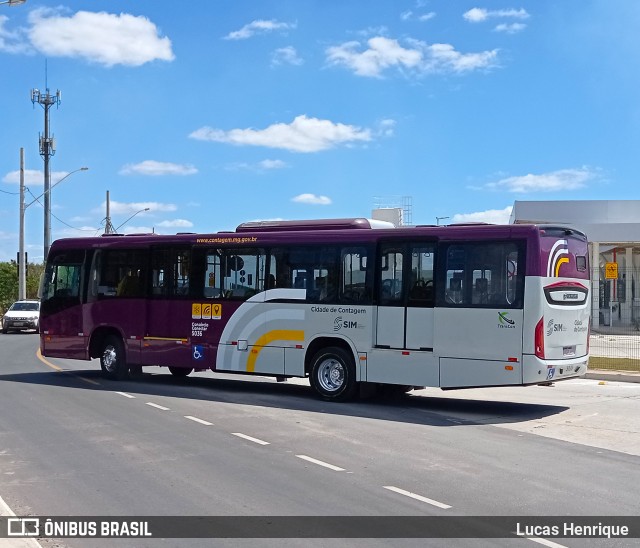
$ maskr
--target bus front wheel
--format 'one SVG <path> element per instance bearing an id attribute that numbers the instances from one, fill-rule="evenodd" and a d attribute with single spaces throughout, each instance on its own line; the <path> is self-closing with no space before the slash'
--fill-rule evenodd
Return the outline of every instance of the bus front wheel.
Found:
<path id="1" fill-rule="evenodd" d="M 124 345 L 120 337 L 114 335 L 110 335 L 105 338 L 102 352 L 100 356 L 100 362 L 102 371 L 107 378 L 115 380 L 121 380 L 128 377 L 128 369 L 125 357 Z"/>
<path id="2" fill-rule="evenodd" d="M 313 358 L 310 381 L 314 390 L 325 400 L 343 402 L 353 398 L 357 389 L 354 361 L 352 355 L 340 347 L 328 347 L 318 352 Z"/>

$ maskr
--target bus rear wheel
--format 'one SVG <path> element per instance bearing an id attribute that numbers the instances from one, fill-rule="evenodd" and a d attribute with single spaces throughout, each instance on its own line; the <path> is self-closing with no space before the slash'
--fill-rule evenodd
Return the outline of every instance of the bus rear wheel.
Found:
<path id="1" fill-rule="evenodd" d="M 120 337 L 114 335 L 110 335 L 105 338 L 102 352 L 100 356 L 100 362 L 101 368 L 105 377 L 115 380 L 122 380 L 127 378 L 129 372 L 125 357 L 124 345 Z"/>
<path id="2" fill-rule="evenodd" d="M 172 375 L 176 377 L 185 377 L 189 375 L 189 374 L 193 372 L 193 368 L 188 368 L 169 366 L 169 369 Z"/>
<path id="3" fill-rule="evenodd" d="M 328 347 L 321 350 L 313 356 L 310 382 L 312 387 L 322 398 L 328 401 L 344 402 L 353 398 L 359 385 L 356 381 L 355 367 L 352 355 L 340 347 Z"/>

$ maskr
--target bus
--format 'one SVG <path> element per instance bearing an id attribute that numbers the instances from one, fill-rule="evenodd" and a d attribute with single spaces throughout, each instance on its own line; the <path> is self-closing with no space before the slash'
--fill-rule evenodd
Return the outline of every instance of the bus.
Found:
<path id="1" fill-rule="evenodd" d="M 166 367 L 178 378 L 199 371 L 260 375 L 283 380 L 293 377 L 307 378 L 319 397 L 333 401 L 349 401 L 365 386 L 391 385 L 407 391 L 415 387 L 439 387 L 443 389 L 544 384 L 586 375 L 588 363 L 591 302 L 587 237 L 579 231 L 563 226 L 466 224 L 462 225 L 396 227 L 386 222 L 359 218 L 324 220 L 251 222 L 239 225 L 234 231 L 207 234 L 143 235 L 115 235 L 57 240 L 51 246 L 41 287 L 40 349 L 43 356 L 84 360 L 99 359 L 104 376 L 117 380 L 137 376 L 148 366 Z"/>

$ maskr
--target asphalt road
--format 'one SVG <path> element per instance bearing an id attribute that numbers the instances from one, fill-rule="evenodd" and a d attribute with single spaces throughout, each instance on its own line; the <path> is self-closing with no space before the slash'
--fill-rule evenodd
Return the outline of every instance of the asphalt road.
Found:
<path id="1" fill-rule="evenodd" d="M 329 404 L 316 399 L 305 381 L 278 383 L 270 379 L 202 373 L 178 380 L 159 367 L 135 381 L 114 382 L 102 379 L 97 362 L 38 358 L 36 334 L 0 334 L 0 496 L 18 516 L 172 516 L 176 515 L 257 516 L 640 516 L 640 384 L 606 383 L 583 379 L 544 387 L 510 388 L 443 392 L 436 389 L 423 390 L 398 399 L 376 399 L 346 404 Z M 331 539 L 217 540 L 215 546 L 317 546 L 536 546 L 546 541 L 538 539 Z M 123 540 L 62 539 L 40 541 L 43 546 L 85 547 L 100 546 L 185 546 L 181 539 Z M 546 546 L 635 546 L 638 540 L 556 539 Z M 188 546 L 214 546 L 210 539 L 192 539 Z"/>

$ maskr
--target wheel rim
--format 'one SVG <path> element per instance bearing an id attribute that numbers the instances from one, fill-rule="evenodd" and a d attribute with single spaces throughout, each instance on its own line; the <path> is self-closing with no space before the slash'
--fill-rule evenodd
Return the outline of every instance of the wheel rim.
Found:
<path id="1" fill-rule="evenodd" d="M 341 362 L 334 358 L 324 359 L 318 368 L 318 373 L 317 377 L 320 385 L 326 392 L 334 392 L 338 391 L 343 387 L 345 380 L 345 368 Z"/>
<path id="2" fill-rule="evenodd" d="M 108 345 L 105 349 L 102 356 L 102 362 L 106 370 L 110 373 L 116 371 L 117 361 L 117 354 L 115 349 L 112 345 Z"/>

